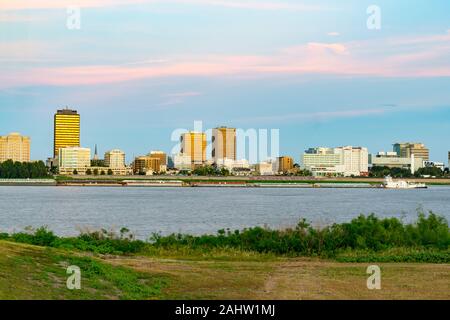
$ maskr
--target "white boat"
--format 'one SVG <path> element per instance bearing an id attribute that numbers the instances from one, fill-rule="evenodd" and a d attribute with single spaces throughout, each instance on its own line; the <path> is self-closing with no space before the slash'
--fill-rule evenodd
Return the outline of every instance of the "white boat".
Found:
<path id="1" fill-rule="evenodd" d="M 391 176 L 387 176 L 384 182 L 383 187 L 387 189 L 423 189 L 427 188 L 426 184 L 422 183 L 416 183 L 402 180 L 394 181 Z"/>

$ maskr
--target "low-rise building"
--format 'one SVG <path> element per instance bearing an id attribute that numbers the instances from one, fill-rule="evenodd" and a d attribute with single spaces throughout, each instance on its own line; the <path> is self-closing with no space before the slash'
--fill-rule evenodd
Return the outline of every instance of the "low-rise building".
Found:
<path id="1" fill-rule="evenodd" d="M 292 157 L 284 156 L 282 156 L 277 158 L 277 172 L 280 173 L 287 173 L 292 171 L 294 167 L 294 161 Z"/>
<path id="2" fill-rule="evenodd" d="M 63 148 L 59 148 L 58 153 L 58 170 L 60 174 L 65 175 L 69 175 L 76 174 L 85 175 L 87 170 L 91 167 L 91 151 L 89 148 L 73 147 L 67 147 Z"/>
<path id="3" fill-rule="evenodd" d="M 122 169 L 126 167 L 125 158 L 125 152 L 121 150 L 117 149 L 112 149 L 114 150 L 107 151 L 104 156 L 106 168 L 107 167 L 111 169 Z"/>
<path id="4" fill-rule="evenodd" d="M 181 171 L 190 171 L 192 168 L 192 163 L 191 158 L 189 155 L 180 153 L 178 154 L 176 154 L 172 156 L 173 162 L 174 168 L 175 168 Z"/>
<path id="5" fill-rule="evenodd" d="M 432 168 L 437 168 L 443 171 L 445 170 L 445 164 L 443 162 L 427 161 L 423 161 L 423 167 Z"/>
<path id="6" fill-rule="evenodd" d="M 412 174 L 419 169 L 423 167 L 423 160 L 420 158 L 416 158 L 413 153 L 410 158 L 398 156 L 397 152 L 380 152 L 375 155 L 370 155 L 369 160 L 369 164 L 373 167 L 380 167 L 397 168 L 410 170 Z"/>
<path id="7" fill-rule="evenodd" d="M 268 175 L 274 175 L 273 164 L 272 162 L 262 162 L 255 165 L 255 173 L 258 175 L 263 175 L 261 176 Z"/>
<path id="8" fill-rule="evenodd" d="M 218 168 L 225 168 L 229 170 L 230 171 L 237 169 L 249 169 L 250 167 L 248 160 L 244 159 L 239 160 L 235 160 L 227 158 L 222 158 L 220 159 L 216 159 L 215 164 Z"/>
<path id="9" fill-rule="evenodd" d="M 136 157 L 133 163 L 133 170 L 134 174 L 139 174 L 152 175 L 155 173 L 160 173 L 161 171 L 161 162 L 160 158 L 156 158 L 151 156 L 139 156 L 141 157 Z"/>
<path id="10" fill-rule="evenodd" d="M 165 166 L 167 169 L 167 164 L 168 164 L 167 160 L 167 156 L 165 152 L 161 151 L 152 151 L 147 155 L 155 158 L 159 158 L 161 166 Z"/>

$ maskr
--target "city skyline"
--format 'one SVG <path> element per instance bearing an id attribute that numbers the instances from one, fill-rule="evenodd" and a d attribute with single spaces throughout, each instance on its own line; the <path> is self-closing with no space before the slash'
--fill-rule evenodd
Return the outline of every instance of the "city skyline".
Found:
<path id="1" fill-rule="evenodd" d="M 239 134 L 249 134 L 245 130 L 223 126 L 219 126 L 214 128 L 199 131 L 182 129 L 186 132 L 179 132 L 180 128 L 173 131 L 171 136 L 174 143 L 177 139 L 173 140 L 174 134 L 179 133 L 180 142 L 174 145 L 178 148 L 176 152 L 156 151 L 145 152 L 140 155 L 133 155 L 133 161 L 138 158 L 151 157 L 151 154 L 164 154 L 164 157 L 169 156 L 183 155 L 191 157 L 192 165 L 195 163 L 204 165 L 207 160 L 223 165 L 224 160 L 229 160 L 236 161 L 237 140 L 245 144 L 245 153 L 250 152 L 253 147 L 248 145 L 251 141 L 236 139 Z M 79 148 L 91 151 L 91 148 L 87 146 L 83 147 L 80 142 L 81 130 L 81 116 L 77 110 L 69 109 L 67 106 L 63 109 L 58 109 L 54 115 L 54 132 L 53 147 L 54 153 L 60 148 L 65 146 Z M 392 144 L 392 151 L 399 157 L 410 160 L 412 152 L 424 161 L 432 163 L 441 161 L 433 161 L 430 158 L 430 150 L 421 142 L 396 142 Z M 330 148 L 330 145 L 324 145 L 302 150 L 298 159 L 290 155 L 279 153 L 267 158 L 259 158 L 258 161 L 250 164 L 255 164 L 270 161 L 278 162 L 282 158 L 290 158 L 294 160 L 290 165 L 296 163 L 302 165 L 304 162 L 303 158 L 305 154 L 314 153 L 321 149 L 320 153 L 330 150 L 348 147 L 353 148 L 348 143 L 341 146 Z M 375 157 L 381 154 L 384 156 L 392 152 L 383 150 L 373 151 L 364 146 L 360 147 L 353 147 L 357 149 L 365 148 L 368 155 Z M 215 151 L 218 146 L 225 152 L 231 152 L 231 158 L 216 158 Z M 27 152 L 28 161 L 40 160 L 44 161 L 45 159 L 31 159 L 30 137 L 24 136 L 28 143 Z M 123 159 L 124 163 L 131 163 L 126 160 L 126 153 L 116 147 L 104 151 L 105 157 L 107 153 L 117 151 L 123 152 Z M 261 137 L 257 133 L 257 140 L 252 142 L 257 144 L 255 151 L 261 155 L 259 150 Z M 98 147 L 95 143 L 95 152 L 92 160 L 99 160 L 98 155 Z M 12 137 L 22 137 L 20 133 L 14 132 L 8 135 Z M 56 132 L 62 132 L 64 144 L 60 142 L 61 138 L 56 137 L 61 134 Z M 251 155 L 238 160 L 247 160 L 252 158 Z M 450 166 L 450 151 L 448 151 L 448 163 Z M 194 127 L 203 124 L 200 122 L 195 122 Z M 209 132 L 210 136 L 210 140 L 205 132 Z M 49 160 L 53 161 L 52 157 L 45 157 Z M 223 139 L 223 144 L 216 144 Z M 161 160 L 161 164 L 166 164 L 166 158 L 165 162 Z M 76 120 L 68 118 L 75 116 Z M 232 140 L 227 143 L 227 137 Z M 186 146 L 187 140 L 191 142 Z M 189 149 L 185 153 L 184 148 Z M 146 153 L 148 156 L 141 156 Z M 198 139 L 193 137 L 198 135 Z M 61 116 L 65 117 L 62 121 Z M 0 138 L 6 138 L 9 136 L 1 137 Z M 191 156 L 194 151 L 195 155 Z M 269 151 L 267 149 L 264 154 Z"/>
<path id="2" fill-rule="evenodd" d="M 53 125 L 48 115 L 67 105 L 81 113 L 81 145 L 93 148 L 98 143 L 100 153 L 119 147 L 126 152 L 128 161 L 153 149 L 170 151 L 174 144 L 169 137 L 175 128 L 192 129 L 194 120 L 202 120 L 206 128 L 222 127 L 280 129 L 280 154 L 290 154 L 297 162 L 300 153 L 312 146 L 364 145 L 373 153 L 391 150 L 391 144 L 403 141 L 424 142 L 430 150 L 430 158 L 439 161 L 447 159 L 449 146 L 445 138 L 450 132 L 450 61 L 450 25 L 448 19 L 449 1 L 420 2 L 416 1 L 378 1 L 382 19 L 381 30 L 371 30 L 366 27 L 368 1 L 301 1 L 165 1 L 59 1 L 54 4 L 42 0 L 1 4 L 0 53 L 0 133 L 18 132 L 32 138 L 32 159 L 45 159 L 52 154 Z M 80 6 L 81 29 L 69 30 L 66 26 L 68 4 Z M 146 137 L 144 146 L 140 137 Z"/>

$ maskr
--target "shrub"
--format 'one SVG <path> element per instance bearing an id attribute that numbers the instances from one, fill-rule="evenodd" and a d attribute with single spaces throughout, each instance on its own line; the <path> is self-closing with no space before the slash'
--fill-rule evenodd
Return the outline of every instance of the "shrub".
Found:
<path id="1" fill-rule="evenodd" d="M 427 216 L 420 214 L 417 223 L 405 225 L 398 218 L 389 218 L 379 219 L 374 214 L 367 216 L 361 215 L 348 223 L 336 224 L 322 229 L 314 228 L 303 219 L 298 224 L 295 229 L 275 230 L 258 227 L 233 232 L 221 230 L 215 235 L 209 235 L 195 236 L 179 234 L 174 234 L 164 237 L 155 233 L 149 240 L 157 247 L 186 246 L 199 249 L 218 248 L 233 248 L 267 253 L 314 256 L 335 256 L 337 252 L 345 250 L 367 250 L 374 252 L 401 247 L 423 247 L 439 249 L 447 249 L 450 244 L 450 235 L 447 221 L 431 212 Z"/>
<path id="2" fill-rule="evenodd" d="M 397 259 L 409 259 L 416 261 L 449 261 L 450 234 L 447 220 L 431 212 L 427 215 L 420 213 L 417 222 L 412 224 L 405 224 L 396 218 L 387 218 L 381 219 L 372 214 L 368 216 L 361 215 L 347 223 L 336 224 L 323 228 L 314 228 L 304 219 L 300 220 L 296 227 L 283 230 L 275 230 L 259 227 L 233 231 L 226 229 L 219 230 L 216 235 L 203 235 L 197 236 L 181 234 L 172 234 L 165 237 L 154 233 L 150 238 L 150 243 L 136 240 L 127 228 L 122 228 L 119 233 L 103 229 L 82 231 L 78 237 L 66 238 L 57 237 L 45 227 L 11 235 L 0 234 L 0 239 L 4 239 L 37 245 L 94 252 L 104 254 L 132 254 L 143 252 L 149 245 L 154 248 L 171 249 L 186 248 L 190 250 L 210 251 L 217 249 L 233 249 L 281 255 L 298 256 L 310 256 L 337 257 L 344 252 L 364 252 L 366 258 L 400 248 L 410 250 L 406 255 L 402 250 L 399 258 L 394 254 L 385 255 L 383 259 L 393 261 Z"/>

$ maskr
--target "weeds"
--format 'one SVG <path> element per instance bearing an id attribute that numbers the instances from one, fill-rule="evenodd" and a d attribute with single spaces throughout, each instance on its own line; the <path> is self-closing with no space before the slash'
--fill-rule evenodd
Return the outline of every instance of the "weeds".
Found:
<path id="1" fill-rule="evenodd" d="M 320 229 L 314 228 L 303 219 L 298 224 L 296 228 L 281 230 L 273 230 L 266 228 L 257 227 L 234 232 L 221 230 L 215 235 L 207 235 L 197 236 L 178 234 L 174 234 L 164 237 L 155 233 L 150 240 L 154 246 L 167 248 L 185 246 L 198 249 L 217 248 L 230 248 L 282 255 L 335 257 L 339 252 L 351 250 L 363 250 L 377 252 L 394 248 L 418 248 L 438 250 L 448 250 L 450 243 L 450 234 L 447 220 L 430 212 L 427 218 L 424 213 L 420 214 L 417 223 L 404 225 L 398 218 L 390 218 L 380 219 L 373 215 L 366 216 L 362 215 L 348 223 L 336 224 Z"/>
<path id="2" fill-rule="evenodd" d="M 375 256 L 385 261 L 449 262 L 450 258 L 449 250 L 450 242 L 450 234 L 447 220 L 431 212 L 427 215 L 420 212 L 416 223 L 406 224 L 396 218 L 387 218 L 381 219 L 372 214 L 368 216 L 361 215 L 347 223 L 335 224 L 322 228 L 314 228 L 304 219 L 300 220 L 295 228 L 280 230 L 258 227 L 246 229 L 240 231 L 220 230 L 214 235 L 205 235 L 197 236 L 181 234 L 174 234 L 167 236 L 153 234 L 148 242 L 135 239 L 128 229 L 122 228 L 119 233 L 102 229 L 98 231 L 82 231 L 78 237 L 67 238 L 59 237 L 45 227 L 11 235 L 0 233 L 0 239 L 36 245 L 93 252 L 103 254 L 146 254 L 158 252 L 189 252 L 199 256 L 207 255 L 213 252 L 252 252 L 271 255 L 321 257 L 353 261 L 373 260 Z M 396 254 L 392 249 L 399 249 Z"/>

